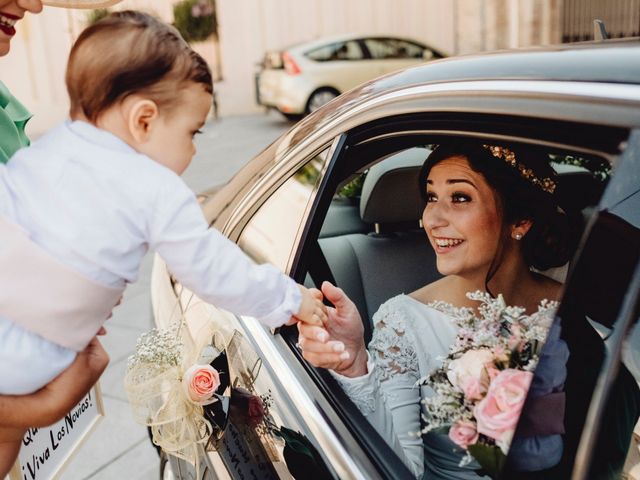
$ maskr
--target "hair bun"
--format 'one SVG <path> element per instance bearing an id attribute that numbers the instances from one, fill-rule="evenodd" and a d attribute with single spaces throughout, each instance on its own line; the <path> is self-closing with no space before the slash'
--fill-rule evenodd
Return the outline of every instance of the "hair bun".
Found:
<path id="1" fill-rule="evenodd" d="M 525 259 L 528 264 L 539 270 L 545 270 L 549 268 L 561 266 L 570 260 L 576 248 L 584 226 L 584 221 L 581 215 L 575 212 L 565 212 L 561 209 L 557 209 L 552 213 L 547 215 L 544 222 L 535 222 L 531 229 L 526 236 L 523 244 Z"/>

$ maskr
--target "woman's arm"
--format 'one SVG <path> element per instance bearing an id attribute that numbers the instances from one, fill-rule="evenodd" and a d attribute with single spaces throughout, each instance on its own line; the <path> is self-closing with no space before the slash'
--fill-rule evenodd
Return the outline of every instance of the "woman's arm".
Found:
<path id="1" fill-rule="evenodd" d="M 6 427 L 15 428 L 44 427 L 52 424 L 59 420 L 74 407 L 95 384 L 107 366 L 109 359 L 108 355 L 98 340 L 94 338 L 84 350 L 78 353 L 73 363 L 57 377 L 48 384 L 33 394 L 18 396 L 0 396 L 0 424 Z"/>
<path id="2" fill-rule="evenodd" d="M 395 308 L 382 308 L 374 317 L 376 324 L 368 355 L 364 347 L 362 322 L 355 306 L 341 290 L 326 282 L 322 287 L 323 294 L 337 307 L 330 310 L 326 330 L 302 324 L 298 326 L 300 333 L 299 341 L 305 358 L 317 367 L 330 368 L 335 378 L 363 414 L 417 477 L 422 476 L 424 452 L 421 436 L 417 435 L 420 430 L 420 388 L 415 386 L 419 378 L 418 364 L 414 347 L 405 328 L 405 320 Z M 339 356 L 346 351 L 350 358 L 344 359 Z M 342 352 L 336 352 L 336 345 L 344 347 Z M 324 332 L 325 338 L 324 343 L 320 338 Z"/>

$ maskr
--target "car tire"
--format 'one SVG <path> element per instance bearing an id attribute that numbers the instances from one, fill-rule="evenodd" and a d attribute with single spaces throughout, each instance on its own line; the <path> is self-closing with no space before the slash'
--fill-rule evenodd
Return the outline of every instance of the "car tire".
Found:
<path id="1" fill-rule="evenodd" d="M 296 122 L 302 119 L 304 115 L 302 114 L 296 114 L 280 112 L 288 121 L 292 122 Z"/>
<path id="2" fill-rule="evenodd" d="M 324 87 L 316 90 L 311 94 L 307 102 L 306 108 L 305 110 L 307 114 L 311 113 L 318 109 L 325 104 L 336 97 L 341 93 L 333 88 L 328 87 Z"/>

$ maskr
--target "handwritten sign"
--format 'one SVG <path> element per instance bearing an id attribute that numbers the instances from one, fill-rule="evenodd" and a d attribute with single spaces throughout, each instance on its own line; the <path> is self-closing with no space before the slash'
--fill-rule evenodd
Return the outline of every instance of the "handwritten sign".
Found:
<path id="1" fill-rule="evenodd" d="M 10 474 L 10 480 L 48 480 L 57 479 L 65 466 L 82 444 L 99 419 L 104 415 L 101 394 L 97 384 L 65 417 L 52 426 L 44 428 L 30 428 L 23 439 L 19 456 Z"/>

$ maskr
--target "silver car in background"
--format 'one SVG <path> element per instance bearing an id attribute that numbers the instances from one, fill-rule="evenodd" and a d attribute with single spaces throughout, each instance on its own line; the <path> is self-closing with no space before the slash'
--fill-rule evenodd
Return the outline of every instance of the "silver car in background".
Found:
<path id="1" fill-rule="evenodd" d="M 344 35 L 324 38 L 266 53 L 256 77 L 257 102 L 261 105 L 276 109 L 288 118 L 297 119 L 304 114 L 311 113 L 340 94 L 360 84 L 390 72 L 419 64 L 429 60 L 443 58 L 442 54 L 418 41 L 402 38 L 378 36 Z"/>

